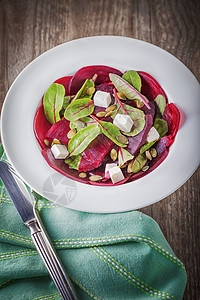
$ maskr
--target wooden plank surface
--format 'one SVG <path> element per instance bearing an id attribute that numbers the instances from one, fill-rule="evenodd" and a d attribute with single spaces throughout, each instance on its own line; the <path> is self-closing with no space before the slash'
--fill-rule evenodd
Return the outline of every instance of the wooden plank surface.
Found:
<path id="1" fill-rule="evenodd" d="M 87 0 L 17 0 L 0 0 L 0 107 L 3 102 L 7 91 L 13 81 L 26 65 L 43 52 L 61 43 L 77 38 L 96 35 L 118 35 L 136 38 L 152 43 L 170 52 L 183 62 L 194 74 L 200 82 L 200 1 L 178 0 L 123 0 Z M 200 167 L 191 178 L 180 188 L 174 193 L 158 203 L 142 209 L 142 211 L 155 219 L 159 224 L 173 250 L 186 266 L 188 278 L 184 299 L 190 300 L 200 300 L 199 281 L 200 266 L 199 255 L 199 234 L 200 192 L 199 187 Z"/>

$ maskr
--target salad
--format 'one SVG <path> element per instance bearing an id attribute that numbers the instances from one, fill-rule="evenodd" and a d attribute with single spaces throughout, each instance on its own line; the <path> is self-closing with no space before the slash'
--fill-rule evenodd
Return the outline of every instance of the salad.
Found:
<path id="1" fill-rule="evenodd" d="M 123 73 L 116 69 L 106 66 L 99 65 L 83 67 L 72 76 L 68 76 L 57 79 L 47 90 L 35 115 L 34 122 L 34 133 L 41 148 L 43 157 L 52 168 L 70 178 L 88 184 L 108 186 L 118 185 L 133 181 L 153 171 L 166 157 L 178 131 L 180 120 L 180 114 L 178 109 L 173 103 L 169 104 L 166 94 L 158 82 L 149 74 L 142 71 L 129 70 Z"/>

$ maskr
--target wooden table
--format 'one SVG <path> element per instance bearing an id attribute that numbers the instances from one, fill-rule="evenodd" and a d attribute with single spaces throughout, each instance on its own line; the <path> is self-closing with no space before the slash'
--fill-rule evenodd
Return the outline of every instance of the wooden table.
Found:
<path id="1" fill-rule="evenodd" d="M 183 62 L 194 74 L 200 82 L 200 1 L 180 0 L 151 0 L 115 0 L 87 0 L 43 0 L 17 0 L 0 0 L 0 104 L 2 104 L 7 91 L 13 81 L 23 68 L 39 55 L 45 51 L 61 43 L 82 37 L 97 35 L 118 35 L 136 38 L 152 43 L 170 52 Z M 199 281 L 200 266 L 199 255 L 199 232 L 200 194 L 199 189 L 200 167 L 191 178 L 180 188 L 174 193 L 163 200 L 141 210 L 155 219 L 159 224 L 169 243 L 176 254 L 184 262 L 188 275 L 188 282 L 183 299 L 200 300 Z"/>

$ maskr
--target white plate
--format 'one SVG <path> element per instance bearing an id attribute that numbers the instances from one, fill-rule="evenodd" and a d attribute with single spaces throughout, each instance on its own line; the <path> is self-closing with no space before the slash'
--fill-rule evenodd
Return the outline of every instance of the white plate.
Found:
<path id="1" fill-rule="evenodd" d="M 151 44 L 142 41 L 124 37 L 104 36 L 99 36 L 80 39 L 65 43 L 46 52 L 37 58 L 22 71 L 12 85 L 7 95 L 3 106 L 1 124 L 3 145 L 10 160 L 25 182 L 40 194 L 52 201 L 77 210 L 92 212 L 118 212 L 136 209 L 152 204 L 162 199 L 176 190 L 191 176 L 198 166 L 200 161 L 200 85 L 191 72 L 177 59 L 167 52 Z M 151 74 L 161 85 L 169 98 L 169 102 L 174 102 L 184 114 L 184 122 L 177 135 L 175 142 L 170 149 L 170 153 L 163 163 L 150 174 L 134 182 L 112 187 L 100 187 L 83 184 L 69 179 L 50 168 L 42 156 L 33 131 L 33 119 L 41 98 L 44 93 L 54 80 L 63 76 L 72 75 L 83 66 L 102 64 L 117 68 L 122 71 L 132 69 L 145 71 Z"/>

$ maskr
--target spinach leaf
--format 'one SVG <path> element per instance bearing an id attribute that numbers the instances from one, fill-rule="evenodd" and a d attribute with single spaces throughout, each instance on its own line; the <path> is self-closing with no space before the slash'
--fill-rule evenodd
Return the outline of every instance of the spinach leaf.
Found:
<path id="1" fill-rule="evenodd" d="M 128 70 L 130 71 L 125 72 L 122 77 L 124 79 L 138 91 L 140 92 L 141 90 L 141 79 L 139 75 L 136 71 L 132 70 Z"/>
<path id="2" fill-rule="evenodd" d="M 68 150 L 71 156 L 77 155 L 83 152 L 92 141 L 101 133 L 101 129 L 98 124 L 93 124 L 77 132 L 70 140 L 68 144 Z"/>
<path id="3" fill-rule="evenodd" d="M 65 163 L 68 164 L 70 169 L 73 169 L 78 170 L 80 162 L 82 157 L 80 153 L 79 155 L 70 157 L 65 160 Z"/>
<path id="4" fill-rule="evenodd" d="M 160 138 L 164 137 L 166 134 L 168 130 L 168 126 L 166 122 L 162 119 L 156 118 L 154 122 L 154 125 L 153 125 L 158 132 L 160 136 Z"/>
<path id="5" fill-rule="evenodd" d="M 140 148 L 140 154 L 144 153 L 144 152 L 152 147 L 157 141 L 153 141 L 153 142 L 148 143 L 144 145 Z"/>
<path id="6" fill-rule="evenodd" d="M 115 74 L 110 73 L 109 75 L 110 79 L 115 87 L 118 91 L 123 93 L 129 100 L 137 99 L 141 101 L 146 105 L 148 109 L 152 109 L 151 108 L 148 103 L 148 99 L 134 88 L 133 86 L 129 84 L 126 80 L 119 76 Z"/>
<path id="7" fill-rule="evenodd" d="M 145 125 L 145 115 L 143 111 L 139 109 L 133 107 L 129 105 L 123 105 L 123 107 L 128 114 L 131 118 L 133 120 L 134 124 L 132 128 L 131 132 L 127 133 L 123 133 L 124 135 L 129 136 L 134 136 L 141 132 L 143 129 Z M 117 104 L 117 110 L 113 112 L 114 113 L 110 116 L 114 119 L 117 113 L 123 114 L 123 112 L 122 108 L 119 108 L 119 104 Z"/>
<path id="8" fill-rule="evenodd" d="M 128 161 L 133 159 L 135 157 L 129 153 L 126 149 L 120 148 L 119 147 L 118 158 L 118 163 L 120 168 L 122 165 L 123 165 Z"/>
<path id="9" fill-rule="evenodd" d="M 147 158 L 145 157 L 141 154 L 140 154 L 131 162 L 130 162 L 127 169 L 128 173 L 136 173 L 140 171 L 145 165 L 147 161 Z"/>
<path id="10" fill-rule="evenodd" d="M 94 87 L 94 81 L 91 79 L 86 79 L 84 83 L 73 99 L 72 102 L 73 102 L 78 99 L 86 97 L 88 98 L 92 98 L 92 93 L 90 96 L 90 93 L 87 93 L 88 89 L 92 87 Z"/>
<path id="11" fill-rule="evenodd" d="M 154 102 L 155 101 L 156 103 L 158 108 L 160 113 L 162 114 L 160 115 L 163 115 L 166 105 L 166 100 L 164 96 L 160 94 L 155 98 Z"/>
<path id="12" fill-rule="evenodd" d="M 53 83 L 48 89 L 45 94 L 43 100 L 43 102 L 44 112 L 47 119 L 51 124 L 53 124 L 60 120 L 60 116 L 59 112 L 61 111 L 63 104 L 65 93 L 65 89 L 63 85 L 57 83 Z"/>
<path id="13" fill-rule="evenodd" d="M 116 144 L 121 147 L 125 147 L 128 145 L 124 144 L 123 144 L 117 140 L 117 136 L 120 135 L 121 135 L 121 133 L 117 127 L 113 124 L 109 122 L 104 121 L 100 121 L 95 117 L 92 114 L 91 116 L 99 125 L 103 134 L 104 134 L 109 138 Z"/>
<path id="14" fill-rule="evenodd" d="M 83 99 L 78 99 L 70 104 L 66 109 L 64 115 L 65 118 L 70 121 L 75 121 L 83 117 L 85 117 L 91 114 L 94 110 L 94 101 L 88 98 L 81 98 Z"/>

